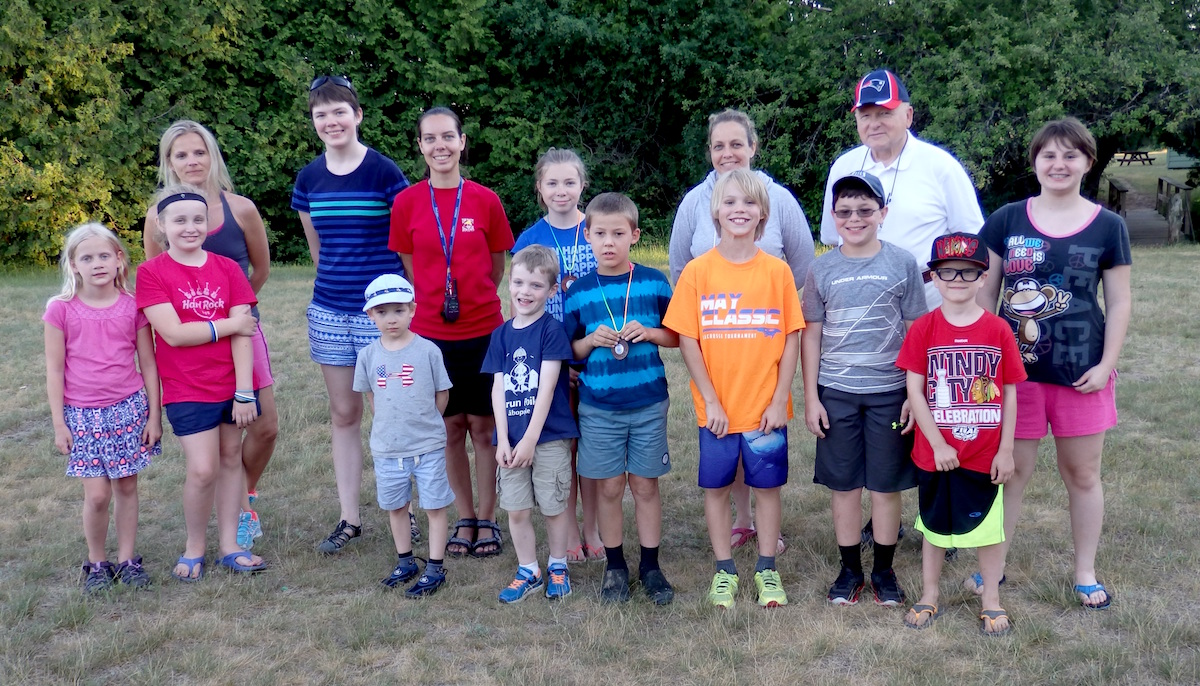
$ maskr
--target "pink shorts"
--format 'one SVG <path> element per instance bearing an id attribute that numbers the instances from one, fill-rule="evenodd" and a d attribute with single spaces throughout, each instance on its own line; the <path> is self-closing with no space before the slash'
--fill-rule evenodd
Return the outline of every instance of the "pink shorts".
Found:
<path id="1" fill-rule="evenodd" d="M 1093 435 L 1107 430 L 1117 425 L 1117 412 L 1115 402 L 1115 389 L 1117 373 L 1114 369 L 1106 387 L 1099 392 L 1084 394 L 1072 387 L 1028 381 L 1016 385 L 1017 411 L 1015 438 L 1036 440 L 1045 437 L 1049 431 L 1056 437 L 1062 438 Z"/>
<path id="2" fill-rule="evenodd" d="M 254 355 L 253 378 L 254 390 L 259 390 L 273 385 L 273 378 L 267 345 L 260 324 L 251 340 Z"/>

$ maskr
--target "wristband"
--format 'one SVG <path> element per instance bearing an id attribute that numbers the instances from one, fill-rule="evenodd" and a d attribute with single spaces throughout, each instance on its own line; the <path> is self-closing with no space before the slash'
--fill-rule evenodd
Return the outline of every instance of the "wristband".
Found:
<path id="1" fill-rule="evenodd" d="M 211 338 L 210 342 L 217 342 L 218 336 L 215 325 L 211 320 L 207 322 L 210 328 Z"/>
<path id="2" fill-rule="evenodd" d="M 256 399 L 252 392 L 248 392 L 236 391 L 233 397 L 234 401 L 238 403 L 253 403 Z"/>

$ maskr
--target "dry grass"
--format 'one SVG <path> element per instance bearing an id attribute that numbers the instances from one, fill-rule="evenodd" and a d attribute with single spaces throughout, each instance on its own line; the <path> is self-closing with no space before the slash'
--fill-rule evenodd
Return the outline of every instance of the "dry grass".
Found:
<path id="1" fill-rule="evenodd" d="M 0 487 L 6 495 L 0 513 L 0 683 L 163 683 L 358 684 L 727 683 L 904 684 L 1013 683 L 1122 684 L 1200 682 L 1200 556 L 1194 533 L 1200 523 L 1200 470 L 1197 457 L 1200 316 L 1194 302 L 1200 247 L 1183 247 L 1135 250 L 1135 317 L 1121 366 L 1121 426 L 1109 435 L 1106 454 L 1107 522 L 1098 568 L 1117 598 L 1109 613 L 1085 613 L 1070 594 L 1070 544 L 1064 494 L 1049 452 L 1044 450 L 1012 552 L 1003 599 L 1017 627 L 1011 638 L 978 637 L 975 600 L 955 589 L 974 564 L 968 552 L 947 567 L 942 591 L 947 613 L 930 632 L 905 630 L 898 612 L 865 604 L 840 610 L 824 603 L 824 592 L 837 570 L 826 492 L 811 484 L 813 442 L 797 420 L 792 423 L 792 481 L 784 488 L 784 527 L 792 547 L 779 561 L 791 605 L 768 613 L 754 608 L 749 577 L 736 610 L 718 613 L 703 603 L 712 567 L 695 475 L 695 428 L 685 376 L 677 351 L 666 352 L 673 404 L 670 431 L 676 469 L 662 481 L 665 524 L 663 566 L 679 591 L 675 605 L 658 609 L 639 597 L 623 608 L 604 607 L 596 601 L 602 564 L 572 567 L 575 595 L 556 606 L 537 598 L 506 608 L 494 598 L 516 567 L 511 548 L 500 559 L 449 561 L 449 584 L 435 598 L 417 603 L 379 589 L 393 559 L 385 519 L 375 507 L 370 469 L 362 491 L 367 534 L 339 558 L 323 559 L 313 549 L 336 517 L 324 391 L 317 369 L 307 358 L 302 309 L 312 286 L 309 269 L 277 268 L 262 298 L 283 416 L 279 450 L 260 487 L 265 536 L 257 549 L 274 564 L 258 578 L 235 578 L 216 571 L 195 587 L 174 583 L 167 574 L 183 543 L 180 491 L 184 471 L 177 441 L 166 439 L 164 456 L 143 476 L 140 549 L 157 584 L 152 590 L 84 601 L 76 581 L 84 546 L 79 521 L 80 485 L 64 477 L 46 416 L 39 318 L 45 298 L 56 289 L 53 274 L 24 272 L 0 275 L 0 331 L 7 346 L 0 365 Z M 919 542 L 911 535 L 900 544 L 896 569 L 911 595 L 919 592 Z M 648 246 L 639 260 L 664 267 L 665 249 Z M 627 554 L 636 561 L 632 520 L 627 519 Z M 736 557 L 743 572 L 753 568 L 750 550 Z M 904 508 L 910 524 L 915 505 L 910 493 Z"/>

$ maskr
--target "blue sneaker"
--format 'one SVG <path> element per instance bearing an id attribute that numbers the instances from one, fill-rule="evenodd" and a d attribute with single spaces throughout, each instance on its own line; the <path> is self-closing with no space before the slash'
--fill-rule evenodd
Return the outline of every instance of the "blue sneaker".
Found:
<path id="1" fill-rule="evenodd" d="M 249 491 L 247 494 L 249 503 L 252 507 L 256 502 L 258 497 L 257 491 Z"/>
<path id="2" fill-rule="evenodd" d="M 434 573 L 426 571 L 418 580 L 414 585 L 405 591 L 405 596 L 409 598 L 420 598 L 434 594 L 445 582 L 446 576 L 444 569 L 442 571 Z"/>
<path id="3" fill-rule="evenodd" d="M 545 594 L 548 600 L 561 600 L 572 593 L 567 565 L 558 563 L 549 566 L 547 571 L 549 579 L 546 585 Z"/>
<path id="4" fill-rule="evenodd" d="M 498 594 L 499 601 L 506 604 L 521 602 L 530 592 L 543 586 L 543 576 L 533 576 L 525 568 L 518 568 L 517 573 L 511 583 Z"/>
<path id="5" fill-rule="evenodd" d="M 252 549 L 255 540 L 263 535 L 261 527 L 257 514 L 253 511 L 242 511 L 239 516 L 236 541 L 238 546 L 243 550 L 248 551 Z"/>
<path id="6" fill-rule="evenodd" d="M 383 585 L 389 588 L 394 588 L 418 576 L 420 572 L 420 568 L 414 556 L 409 556 L 399 560 L 389 576 L 381 581 Z"/>

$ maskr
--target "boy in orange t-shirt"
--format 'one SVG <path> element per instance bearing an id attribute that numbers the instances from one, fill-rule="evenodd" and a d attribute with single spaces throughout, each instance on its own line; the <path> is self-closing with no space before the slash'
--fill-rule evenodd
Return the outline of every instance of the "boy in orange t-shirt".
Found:
<path id="1" fill-rule="evenodd" d="M 791 385 L 799 359 L 799 331 L 804 325 L 799 298 L 788 264 L 759 250 L 754 241 L 761 237 L 769 212 L 767 191 L 761 180 L 748 170 L 738 169 L 721 176 L 714 189 L 711 208 L 719 239 L 717 248 L 690 262 L 682 272 L 663 324 L 679 334 L 681 353 L 692 379 L 691 388 L 699 425 L 699 485 L 705 489 L 705 514 L 717 566 L 708 598 L 717 607 L 732 608 L 738 587 L 737 571 L 732 559 L 729 491 L 741 459 L 747 485 L 756 490 L 758 502 L 755 525 L 759 535 L 759 555 L 754 577 L 760 607 L 776 607 L 788 603 L 774 560 L 781 515 L 780 488 L 788 479 L 786 423 L 792 418 Z"/>

